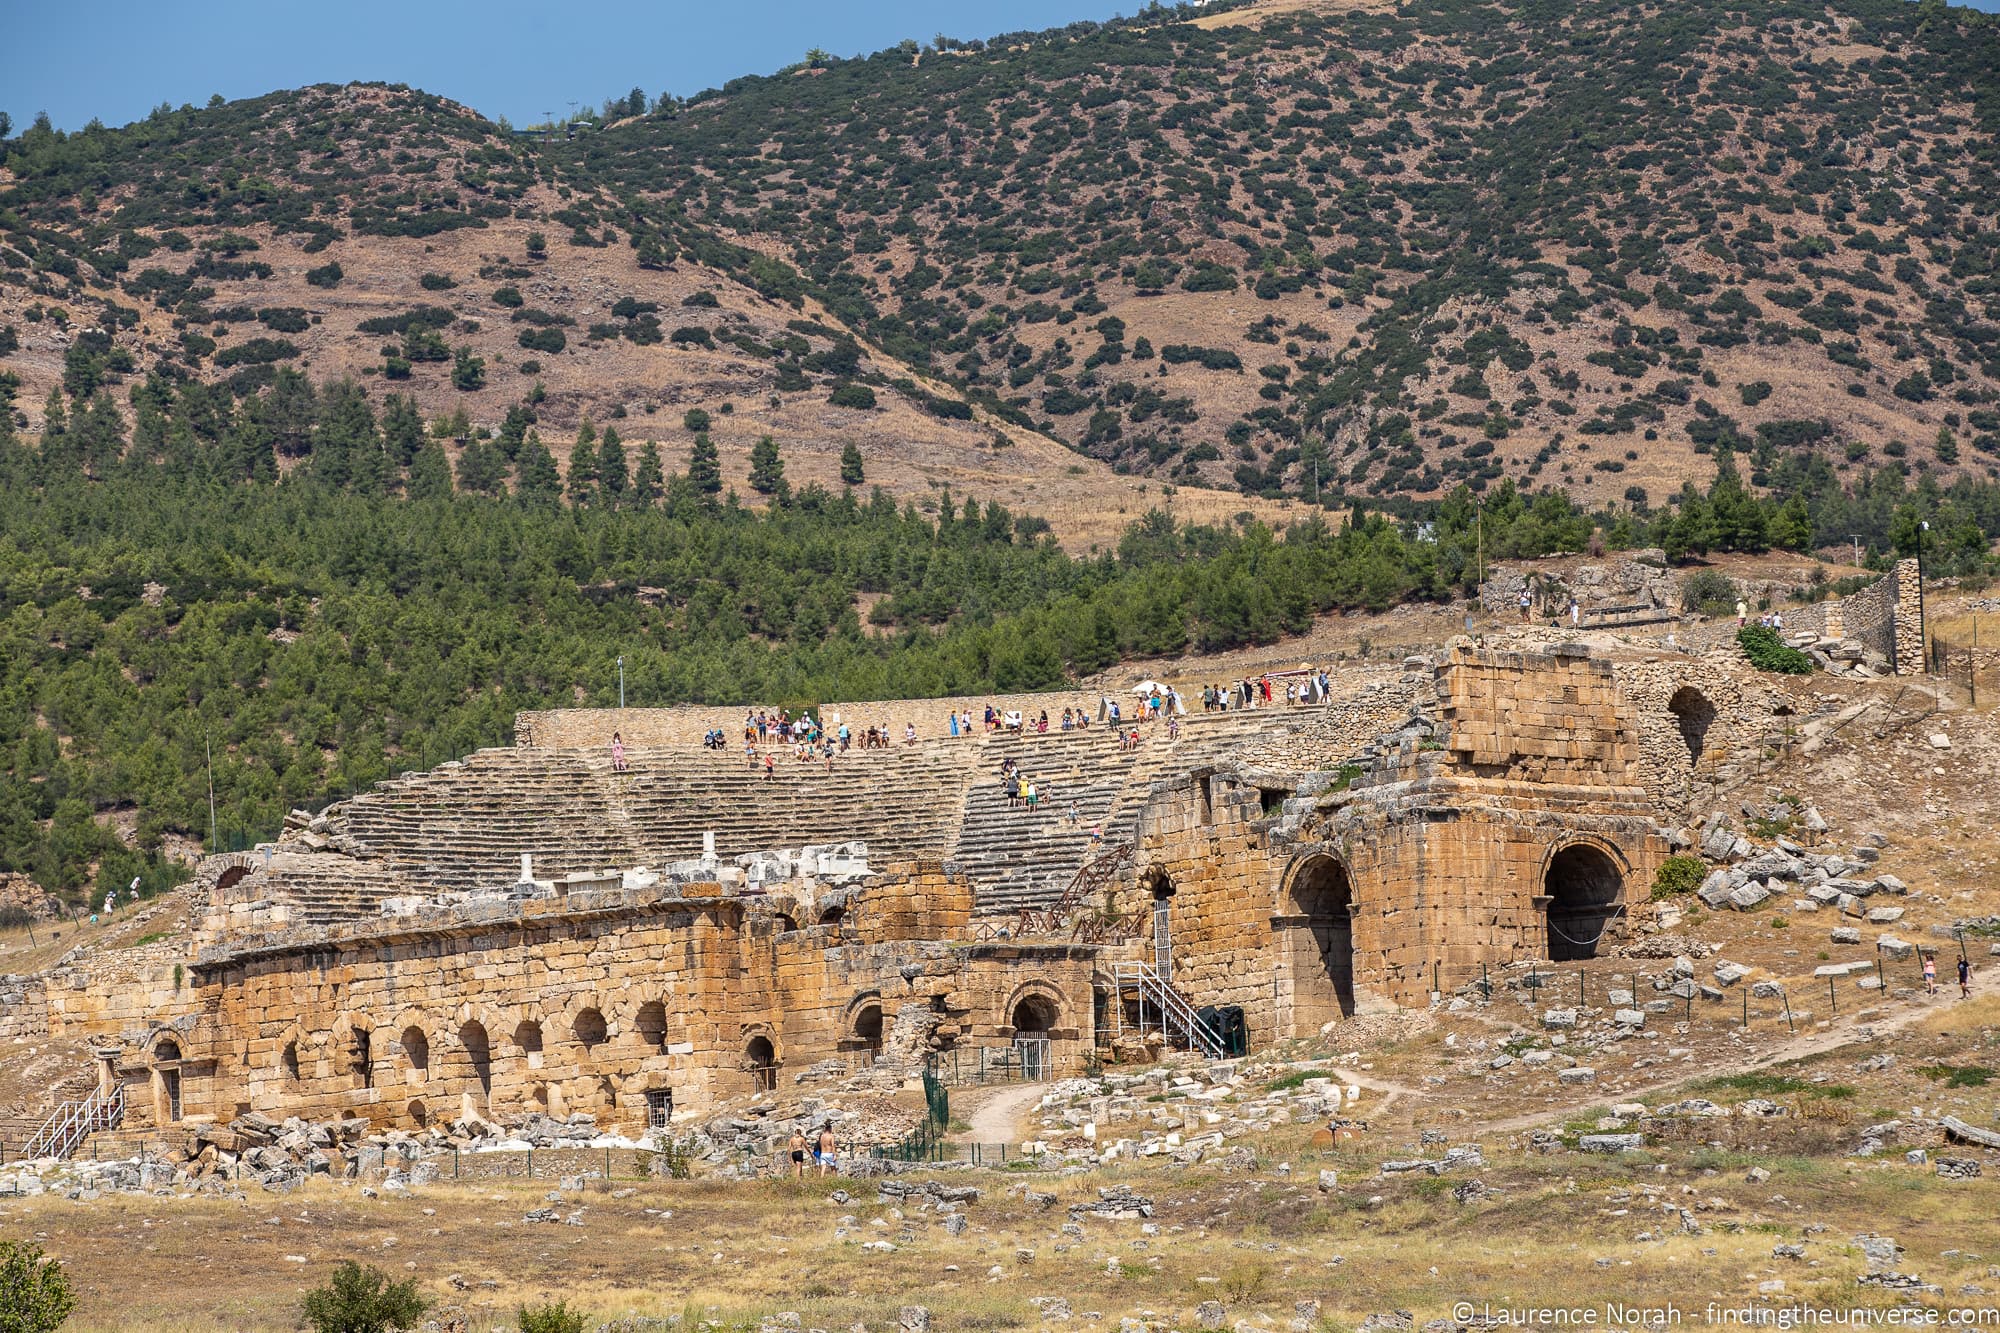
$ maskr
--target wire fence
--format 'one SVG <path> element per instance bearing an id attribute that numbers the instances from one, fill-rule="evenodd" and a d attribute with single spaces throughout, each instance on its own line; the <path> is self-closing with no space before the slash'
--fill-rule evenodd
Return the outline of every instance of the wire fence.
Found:
<path id="1" fill-rule="evenodd" d="M 2000 708 L 2000 614 L 1973 613 L 1935 621 L 1931 626 L 1928 667 L 1932 673 L 1967 691 L 1973 709 Z"/>

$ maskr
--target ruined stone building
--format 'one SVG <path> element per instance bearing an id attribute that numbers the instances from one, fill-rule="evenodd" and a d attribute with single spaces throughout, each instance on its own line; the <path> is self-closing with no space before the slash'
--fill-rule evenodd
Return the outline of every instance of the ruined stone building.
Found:
<path id="1" fill-rule="evenodd" d="M 1757 743 L 1758 710 L 1727 675 L 1689 659 L 1610 663 L 1573 649 L 1502 653 L 1459 643 L 1440 658 L 1338 679 L 1330 704 L 1188 715 L 1176 740 L 1157 724 L 1130 750 L 1107 728 L 941 738 L 846 754 L 831 767 L 781 758 L 774 774 L 697 742 L 710 724 L 741 736 L 728 709 L 524 714 L 517 744 L 402 777 L 289 824 L 276 843 L 204 861 L 195 885 L 202 907 L 191 954 L 125 988 L 50 985 L 48 1027 L 95 1036 L 139 1123 L 242 1114 L 362 1115 L 381 1125 L 580 1111 L 630 1131 L 806 1079 L 880 1066 L 891 1081 L 924 1060 L 1011 1061 L 1031 1074 L 1059 1073 L 1175 1035 L 1160 1009 L 1238 1011 L 1251 1045 L 1312 1033 L 1345 1014 L 1425 1001 L 1510 961 L 1586 957 L 1619 937 L 1650 885 L 1689 792 Z M 1038 785 L 1040 810 L 1010 806 L 998 769 L 1007 757 Z M 942 719 L 944 702 L 851 706 L 856 717 Z M 629 771 L 613 771 L 607 744 L 614 729 L 628 741 Z"/>

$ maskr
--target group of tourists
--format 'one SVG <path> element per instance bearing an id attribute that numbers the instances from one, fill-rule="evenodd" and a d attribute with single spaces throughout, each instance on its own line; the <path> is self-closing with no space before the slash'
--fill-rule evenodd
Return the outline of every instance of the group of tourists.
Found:
<path id="1" fill-rule="evenodd" d="M 830 1120 L 823 1124 L 815 1139 L 809 1141 L 800 1129 L 795 1128 L 789 1140 L 788 1151 L 795 1178 L 804 1179 L 808 1154 L 819 1169 L 818 1175 L 824 1176 L 838 1170 L 838 1147 Z"/>
<path id="2" fill-rule="evenodd" d="M 1322 702 L 1331 697 L 1331 680 L 1323 670 L 1300 673 L 1288 673 L 1275 678 L 1269 674 L 1254 678 L 1245 678 L 1224 684 L 1204 686 L 1202 696 L 1203 711 L 1210 712 L 1276 706 L 1298 707 Z"/>

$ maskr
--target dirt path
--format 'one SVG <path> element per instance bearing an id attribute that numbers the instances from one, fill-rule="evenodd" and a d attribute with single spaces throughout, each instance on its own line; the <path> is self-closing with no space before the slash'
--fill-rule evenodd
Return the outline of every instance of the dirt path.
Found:
<path id="1" fill-rule="evenodd" d="M 987 1095 L 971 1112 L 967 1119 L 970 1129 L 954 1138 L 964 1142 L 1013 1144 L 1019 1141 L 1017 1130 L 1021 1116 L 1047 1092 L 1046 1084 L 1031 1083 L 1004 1087 Z"/>

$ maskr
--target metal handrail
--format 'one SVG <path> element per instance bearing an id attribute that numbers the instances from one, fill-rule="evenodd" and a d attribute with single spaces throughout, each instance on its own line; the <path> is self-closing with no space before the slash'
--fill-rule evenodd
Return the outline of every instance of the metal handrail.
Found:
<path id="1" fill-rule="evenodd" d="M 125 1090 L 122 1084 L 114 1087 L 109 1094 L 94 1090 L 86 1099 L 61 1103 L 26 1142 L 21 1155 L 28 1159 L 43 1158 L 67 1159 L 93 1131 L 115 1128 L 121 1123 L 125 1108 Z"/>
<path id="2" fill-rule="evenodd" d="M 1226 1043 L 1177 990 L 1151 966 L 1142 962 L 1119 962 L 1112 965 L 1113 983 L 1120 995 L 1129 984 L 1138 988 L 1142 1004 L 1150 999 L 1162 1016 L 1162 1030 L 1177 1030 L 1187 1045 L 1212 1059 L 1224 1058 L 1227 1053 Z"/>

